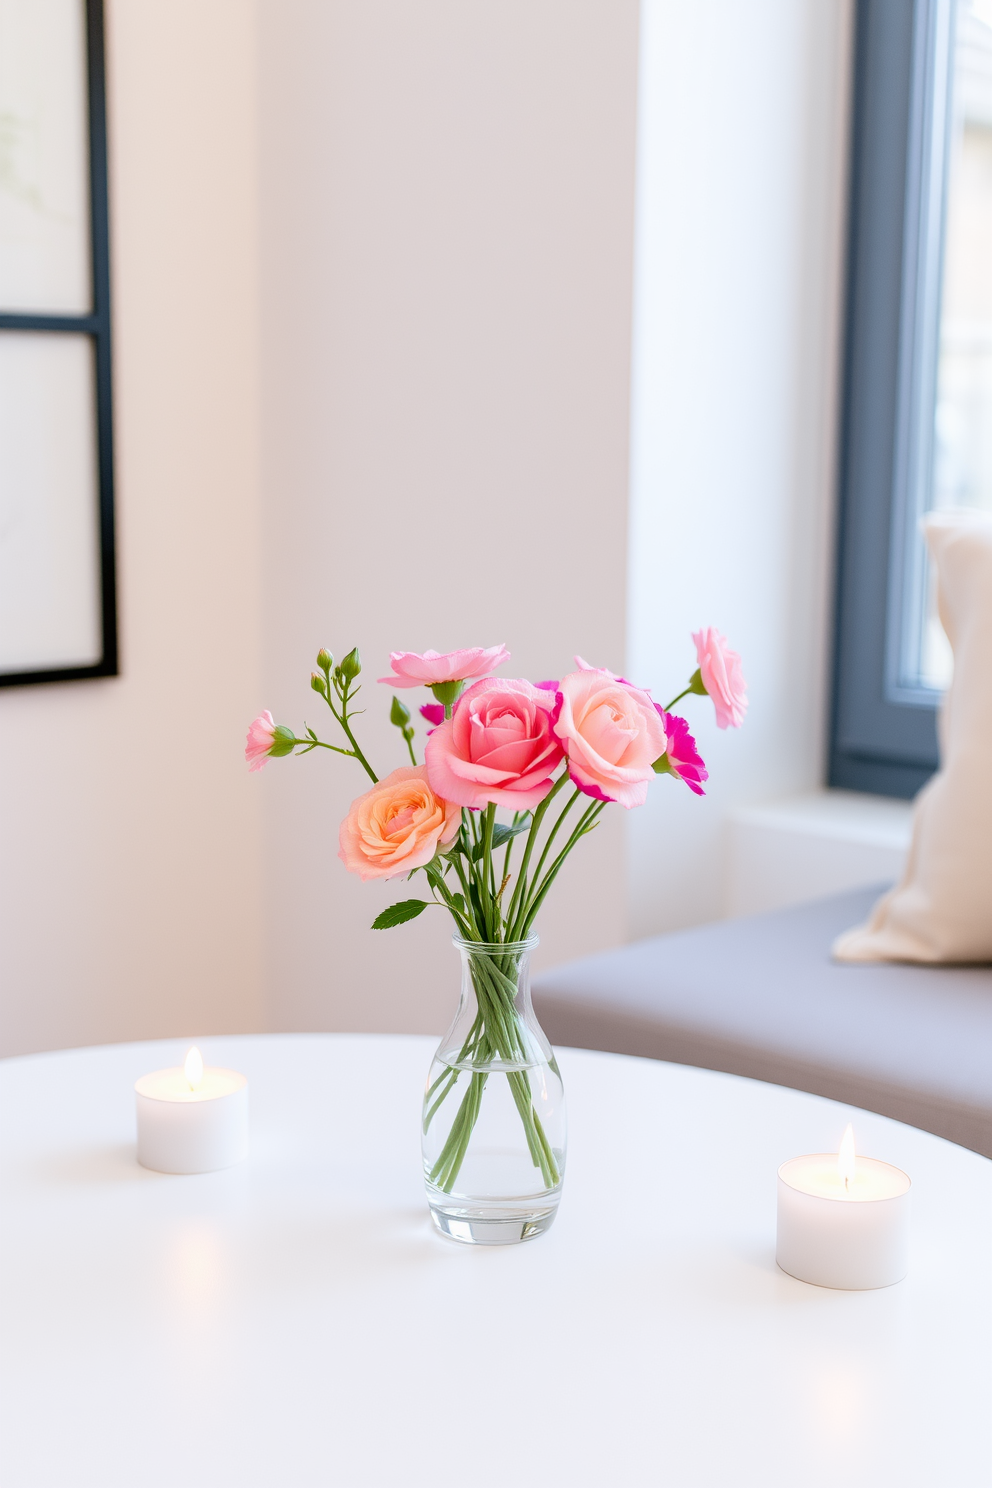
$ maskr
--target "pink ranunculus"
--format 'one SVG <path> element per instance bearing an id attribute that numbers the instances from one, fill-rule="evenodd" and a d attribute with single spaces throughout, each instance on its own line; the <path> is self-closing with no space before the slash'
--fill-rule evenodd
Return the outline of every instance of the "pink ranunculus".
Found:
<path id="1" fill-rule="evenodd" d="M 410 871 L 431 862 L 441 844 L 448 844 L 459 831 L 461 817 L 459 807 L 439 798 L 429 785 L 426 767 L 405 766 L 397 769 L 354 801 L 341 827 L 339 856 L 349 870 L 364 879 L 385 878 Z"/>
<path id="2" fill-rule="evenodd" d="M 567 674 L 559 683 L 557 716 L 553 729 L 565 746 L 570 776 L 581 791 L 600 800 L 615 801 L 628 808 L 644 804 L 653 774 L 653 764 L 666 750 L 666 735 L 658 710 L 647 692 L 619 679 L 604 669 L 586 669 Z"/>
<path id="3" fill-rule="evenodd" d="M 730 648 L 724 636 L 714 628 L 707 628 L 691 635 L 696 647 L 698 665 L 704 687 L 714 703 L 717 726 L 722 729 L 742 726 L 748 705 L 746 684 L 742 674 L 740 655 Z"/>
<path id="4" fill-rule="evenodd" d="M 425 746 L 425 759 L 431 785 L 443 798 L 474 809 L 493 803 L 520 811 L 534 809 L 552 788 L 552 773 L 562 759 L 563 751 L 551 728 L 551 716 L 556 702 L 553 694 L 539 690 L 527 681 L 487 678 L 476 683 L 462 695 L 451 718 L 432 732 Z"/>
<path id="5" fill-rule="evenodd" d="M 275 724 L 271 713 L 267 709 L 253 720 L 249 727 L 245 751 L 245 756 L 250 772 L 261 770 L 270 756 L 270 751 L 275 740 Z"/>
<path id="6" fill-rule="evenodd" d="M 666 756 L 668 772 L 684 782 L 696 795 L 705 795 L 701 782 L 708 780 L 708 772 L 696 746 L 695 740 L 689 732 L 689 725 L 685 719 L 659 709 L 667 740 Z"/>
<path id="7" fill-rule="evenodd" d="M 459 681 L 463 682 L 485 676 L 510 659 L 504 645 L 490 648 L 472 648 L 441 654 L 429 649 L 424 654 L 410 653 L 390 653 L 390 661 L 394 675 L 378 679 L 382 683 L 401 688 L 432 686 Z"/>

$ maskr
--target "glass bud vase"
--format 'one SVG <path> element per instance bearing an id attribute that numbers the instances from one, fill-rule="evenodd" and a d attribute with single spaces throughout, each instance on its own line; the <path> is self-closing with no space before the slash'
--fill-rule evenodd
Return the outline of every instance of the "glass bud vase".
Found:
<path id="1" fill-rule="evenodd" d="M 566 1152 L 566 1111 L 562 1082 L 552 1050 L 533 1012 L 530 991 L 530 956 L 539 939 L 535 936 L 519 943 L 491 944 L 453 938 L 462 962 L 461 996 L 455 1018 L 436 1051 L 427 1084 L 422 1121 L 424 1173 L 434 1226 L 452 1239 L 471 1244 L 508 1244 L 536 1237 L 552 1225 L 561 1194 Z"/>

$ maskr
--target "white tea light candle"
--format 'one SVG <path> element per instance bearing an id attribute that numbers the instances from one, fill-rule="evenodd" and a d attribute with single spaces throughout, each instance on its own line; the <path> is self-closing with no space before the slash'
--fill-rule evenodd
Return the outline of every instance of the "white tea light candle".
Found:
<path id="1" fill-rule="evenodd" d="M 855 1155 L 853 1130 L 849 1124 L 838 1154 L 815 1154 L 791 1159 L 778 1169 L 777 1263 L 783 1271 L 805 1282 L 836 1289 L 859 1290 L 886 1287 L 904 1278 L 908 1268 L 909 1211 L 910 1180 L 904 1172 L 886 1163 Z"/>
<path id="2" fill-rule="evenodd" d="M 158 1071 L 141 1077 L 135 1084 L 137 1120 L 137 1154 L 140 1165 L 163 1173 L 186 1174 L 210 1172 L 235 1165 L 248 1154 L 248 1097 L 246 1076 L 223 1068 L 204 1068 L 200 1052 L 194 1047 L 189 1050 L 183 1067 Z"/>

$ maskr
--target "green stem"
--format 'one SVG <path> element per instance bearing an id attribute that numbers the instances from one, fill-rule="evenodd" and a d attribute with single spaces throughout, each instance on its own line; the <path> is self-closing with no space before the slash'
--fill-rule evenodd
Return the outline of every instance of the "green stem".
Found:
<path id="1" fill-rule="evenodd" d="M 664 711 L 668 712 L 683 698 L 693 692 L 691 683 L 687 687 L 674 698 L 665 706 Z"/>
<path id="2" fill-rule="evenodd" d="M 525 940 L 530 933 L 533 923 L 556 877 L 569 853 L 581 837 L 594 829 L 599 817 L 608 803 L 596 801 L 583 814 L 565 846 L 553 862 L 544 880 L 539 886 L 527 907 L 526 916 L 523 921 L 519 937 Z"/>
<path id="3" fill-rule="evenodd" d="M 540 879 L 544 864 L 556 835 L 565 817 L 582 794 L 577 787 L 552 826 L 535 869 L 532 882 L 536 884 Z M 508 929 L 508 939 L 513 940 L 524 938 L 518 933 L 519 925 L 527 916 L 527 897 L 525 893 L 520 909 L 519 919 L 512 930 Z"/>
<path id="4" fill-rule="evenodd" d="M 349 715 L 347 708 L 350 686 L 346 683 L 342 698 L 342 713 L 338 716 L 332 705 L 332 710 L 338 718 L 342 728 L 351 743 L 355 756 L 363 766 L 373 783 L 378 783 L 379 778 L 372 768 L 361 749 L 348 722 Z"/>
<path id="5" fill-rule="evenodd" d="M 524 854 L 517 881 L 506 916 L 507 925 L 514 923 L 519 901 L 526 888 L 526 876 L 532 854 L 541 826 L 553 799 L 569 780 L 567 771 L 559 777 L 546 797 L 536 808 L 527 837 Z"/>
<path id="6" fill-rule="evenodd" d="M 470 970 L 478 1004 L 477 1014 L 457 1062 L 460 1066 L 473 1044 L 472 1063 L 483 1067 L 497 1058 L 506 1065 L 531 1063 L 515 1001 L 518 987 L 519 956 L 494 957 L 487 954 L 472 958 L 470 953 Z M 492 1069 L 476 1068 L 454 1118 L 441 1151 L 431 1169 L 430 1181 L 448 1193 L 454 1187 L 480 1113 L 483 1094 Z M 536 1110 L 526 1069 L 504 1070 L 519 1115 L 534 1166 L 540 1169 L 545 1186 L 554 1187 L 561 1179 L 555 1156 Z M 428 1124 L 457 1081 L 458 1071 L 449 1066 L 428 1090 L 427 1102 L 439 1091 L 424 1120 Z"/>
<path id="7" fill-rule="evenodd" d="M 294 746 L 300 745 L 308 748 L 319 747 L 325 748 L 349 757 L 356 757 L 354 751 L 344 749 L 316 739 L 308 738 L 296 738 L 294 735 Z"/>

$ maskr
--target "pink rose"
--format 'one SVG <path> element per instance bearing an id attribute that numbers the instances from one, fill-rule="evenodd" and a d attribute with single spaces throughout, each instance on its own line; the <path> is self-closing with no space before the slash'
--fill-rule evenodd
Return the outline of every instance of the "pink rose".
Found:
<path id="1" fill-rule="evenodd" d="M 266 763 L 275 740 L 276 725 L 270 712 L 266 709 L 262 714 L 255 718 L 249 727 L 245 751 L 245 756 L 250 772 L 259 771 Z"/>
<path id="2" fill-rule="evenodd" d="M 694 738 L 689 734 L 689 725 L 685 719 L 659 709 L 667 740 L 667 748 L 662 760 L 656 762 L 654 768 L 659 773 L 668 772 L 685 783 L 695 794 L 704 795 L 702 783 L 708 779 L 708 772 L 702 759 L 698 752 Z"/>
<path id="3" fill-rule="evenodd" d="M 564 676 L 559 683 L 557 716 L 553 729 L 565 746 L 571 780 L 585 794 L 630 808 L 644 803 L 655 762 L 666 750 L 666 735 L 660 716 L 648 693 L 614 677 L 612 673 L 602 669 L 584 669 Z"/>
<path id="4" fill-rule="evenodd" d="M 747 708 L 747 691 L 741 668 L 741 659 L 739 654 L 730 649 L 724 636 L 714 628 L 708 628 L 692 635 L 696 647 L 698 664 L 703 685 L 714 703 L 717 726 L 722 729 L 742 726 Z"/>
<path id="5" fill-rule="evenodd" d="M 502 644 L 488 649 L 474 648 L 441 654 L 429 649 L 424 654 L 410 653 L 390 653 L 390 662 L 395 675 L 378 679 L 382 683 L 401 688 L 442 685 L 453 682 L 462 682 L 487 675 L 500 665 L 509 660 L 509 654 Z"/>
<path id="6" fill-rule="evenodd" d="M 424 749 L 430 784 L 443 798 L 474 809 L 494 802 L 522 812 L 536 807 L 553 786 L 551 776 L 564 753 L 550 726 L 555 695 L 539 690 L 526 681 L 489 678 L 475 683 L 460 699 L 451 718 L 432 731 Z"/>
<path id="7" fill-rule="evenodd" d="M 340 857 L 349 871 L 358 874 L 362 879 L 387 878 L 421 867 L 434 859 L 439 843 L 448 844 L 459 831 L 461 816 L 458 807 L 437 797 L 429 784 L 425 767 L 404 766 L 397 769 L 354 801 L 340 829 Z"/>

